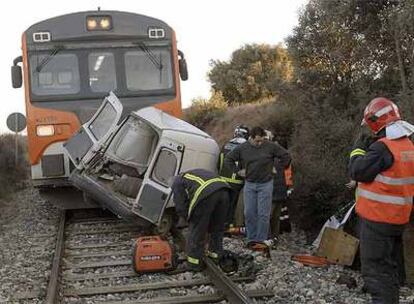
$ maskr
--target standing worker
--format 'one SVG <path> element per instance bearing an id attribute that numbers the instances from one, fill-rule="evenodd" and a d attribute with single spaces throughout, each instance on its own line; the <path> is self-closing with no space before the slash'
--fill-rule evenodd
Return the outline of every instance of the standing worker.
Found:
<path id="1" fill-rule="evenodd" d="M 241 163 L 242 168 L 245 172 L 245 182 L 243 194 L 244 196 L 244 211 L 247 234 L 247 246 L 253 249 L 263 250 L 264 241 L 268 239 L 269 231 L 269 224 L 272 202 L 273 181 L 272 174 L 273 166 L 275 159 L 280 158 L 283 167 L 287 167 L 290 162 L 290 157 L 288 151 L 276 143 L 265 140 L 266 136 L 265 130 L 260 127 L 254 127 L 251 131 L 249 140 L 237 147 L 225 157 L 224 166 L 231 168 L 235 168 L 237 162 Z"/>
<path id="2" fill-rule="evenodd" d="M 360 136 L 356 142 L 350 155 L 349 167 L 351 178 L 358 182 L 356 205 L 356 211 L 360 218 L 361 225 L 360 231 L 361 269 L 366 288 L 372 297 L 372 303 L 379 304 L 392 304 L 399 303 L 399 292 L 398 261 L 402 253 L 402 234 L 405 226 L 409 221 L 412 208 L 414 189 L 414 145 L 408 137 L 414 132 L 414 126 L 401 120 L 398 108 L 393 102 L 383 97 L 372 99 L 365 109 L 362 124 L 368 126 L 374 136 Z"/>
<path id="3" fill-rule="evenodd" d="M 273 185 L 272 204 L 272 208 L 270 222 L 270 237 L 275 241 L 277 241 L 279 235 L 285 232 L 291 232 L 291 227 L 287 204 L 288 197 L 292 190 L 293 185 L 292 172 L 292 168 L 290 164 L 288 168 L 283 168 L 280 159 L 276 159 L 274 164 L 273 175 Z M 266 139 L 271 141 L 276 142 L 274 135 L 271 131 L 265 130 L 266 134 L 267 134 Z M 284 148 L 287 145 L 283 145 Z"/>
<path id="4" fill-rule="evenodd" d="M 278 235 L 284 233 L 288 233 L 292 231 L 290 220 L 287 203 L 288 201 L 288 197 L 292 191 L 293 182 L 292 177 L 292 168 L 290 164 L 286 169 L 282 167 L 279 160 L 276 160 L 275 165 L 275 174 L 273 178 L 274 182 L 274 186 L 272 200 L 271 232 L 271 236 L 277 239 Z"/>
<path id="5" fill-rule="evenodd" d="M 218 170 L 221 177 L 231 186 L 232 190 L 229 194 L 230 194 L 230 205 L 228 214 L 228 218 L 226 220 L 227 225 L 233 224 L 235 212 L 240 192 L 243 187 L 244 183 L 244 178 L 238 175 L 238 172 L 242 169 L 240 164 L 238 162 L 234 168 L 230 168 L 223 165 L 225 156 L 235 148 L 240 145 L 246 142 L 249 136 L 249 130 L 247 126 L 243 125 L 238 125 L 234 131 L 233 138 L 224 145 L 220 153 L 219 159 Z"/>
<path id="6" fill-rule="evenodd" d="M 203 269 L 202 257 L 203 259 L 206 238 L 208 233 L 210 234 L 209 243 L 208 256 L 214 259 L 219 259 L 223 251 L 223 244 L 224 226 L 229 206 L 229 185 L 220 177 L 215 173 L 202 169 L 195 169 L 182 173 L 175 177 L 172 187 L 173 197 L 175 205 L 176 211 L 179 217 L 177 228 L 182 228 L 186 226 L 188 221 L 189 231 L 186 248 L 187 252 L 187 265 L 189 270 L 200 271 Z"/>

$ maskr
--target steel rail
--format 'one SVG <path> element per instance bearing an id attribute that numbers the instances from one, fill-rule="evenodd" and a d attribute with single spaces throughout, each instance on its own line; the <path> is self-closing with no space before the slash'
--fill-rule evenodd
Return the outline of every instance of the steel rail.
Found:
<path id="1" fill-rule="evenodd" d="M 218 266 L 210 259 L 206 258 L 205 260 L 206 268 L 204 271 L 211 279 L 213 284 L 220 290 L 223 292 L 228 301 L 232 304 L 254 304 L 253 300 L 242 290 L 228 277 L 224 274 Z"/>
<path id="2" fill-rule="evenodd" d="M 206 259 L 206 268 L 204 272 L 210 280 L 206 279 L 205 285 L 208 281 L 216 287 L 218 291 L 213 295 L 192 296 L 188 297 L 179 297 L 175 299 L 170 298 L 160 298 L 148 303 L 208 303 L 220 301 L 226 298 L 230 304 L 254 304 L 252 298 L 272 296 L 273 292 L 268 290 L 257 290 L 246 292 L 239 288 L 233 280 L 240 281 L 246 280 L 246 278 L 229 278 L 211 259 Z M 64 229 L 68 228 L 66 224 L 67 215 L 64 210 L 59 213 L 59 225 L 56 237 L 55 253 L 53 258 L 52 267 L 49 279 L 45 303 L 50 304 L 58 303 L 59 297 L 60 286 L 66 285 L 61 280 L 66 280 L 66 278 L 60 277 L 62 269 L 62 259 L 64 252 L 66 239 L 71 233 L 66 233 Z M 116 292 L 131 292 L 146 286 L 130 286 L 105 286 L 97 287 L 81 290 L 80 294 L 104 294 Z M 168 284 L 161 282 L 158 285 L 162 286 L 157 288 L 157 284 L 149 284 L 146 288 L 150 290 L 168 288 Z M 104 266 L 110 266 L 111 262 L 105 261 L 104 265 L 99 265 L 99 267 Z M 68 295 L 68 290 L 62 293 L 64 297 Z M 118 303 L 130 303 L 130 302 L 123 300 Z M 84 232 L 88 234 L 89 229 Z M 190 286 L 192 282 L 188 282 Z M 135 303 L 133 299 L 131 303 Z M 159 300 L 162 302 L 157 302 Z"/>
<path id="3" fill-rule="evenodd" d="M 48 285 L 47 290 L 46 299 L 45 304 L 55 304 L 57 301 L 59 274 L 60 267 L 64 244 L 65 236 L 66 210 L 62 210 L 60 213 L 59 226 L 56 238 L 56 244 L 54 256 Z"/>

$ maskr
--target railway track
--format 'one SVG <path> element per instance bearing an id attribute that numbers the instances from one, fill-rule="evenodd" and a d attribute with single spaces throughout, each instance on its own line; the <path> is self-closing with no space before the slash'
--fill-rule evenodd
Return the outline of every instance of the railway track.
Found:
<path id="1" fill-rule="evenodd" d="M 114 217 L 69 218 L 63 210 L 60 219 L 54 258 L 45 303 L 49 304 L 62 303 L 89 303 L 112 304 L 153 303 L 167 304 L 180 303 L 212 303 L 226 300 L 230 303 L 253 303 L 252 298 L 272 297 L 274 292 L 266 290 L 256 290 L 244 292 L 237 284 L 254 281 L 254 277 L 227 277 L 212 261 L 207 261 L 207 267 L 205 271 L 197 274 L 174 272 L 170 274 L 159 273 L 138 275 L 133 270 L 131 258 L 134 239 L 142 232 L 134 225 Z"/>

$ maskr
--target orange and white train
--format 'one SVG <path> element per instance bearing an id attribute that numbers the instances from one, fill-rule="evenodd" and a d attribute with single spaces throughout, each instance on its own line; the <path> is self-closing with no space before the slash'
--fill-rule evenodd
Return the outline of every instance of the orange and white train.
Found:
<path id="1" fill-rule="evenodd" d="M 41 194 L 61 207 L 68 208 L 84 207 L 87 203 L 82 199 L 82 195 L 71 186 L 68 177 L 74 167 L 70 160 L 63 150 L 63 143 L 75 133 L 85 121 L 91 118 L 108 92 L 113 91 L 122 102 L 125 116 L 132 111 L 148 106 L 154 106 L 180 119 L 182 112 L 180 89 L 180 81 L 188 78 L 187 66 L 182 52 L 178 50 L 175 31 L 163 21 L 147 16 L 126 12 L 98 10 L 68 14 L 45 20 L 31 26 L 22 34 L 22 55 L 14 60 L 12 68 L 12 82 L 14 88 L 20 88 L 24 84 L 27 124 L 28 146 L 33 184 L 41 190 Z"/>

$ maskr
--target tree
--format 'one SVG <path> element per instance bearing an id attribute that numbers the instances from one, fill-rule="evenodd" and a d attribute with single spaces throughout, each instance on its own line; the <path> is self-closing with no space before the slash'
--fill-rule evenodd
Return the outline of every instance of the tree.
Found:
<path id="1" fill-rule="evenodd" d="M 277 94 L 276 86 L 290 80 L 292 75 L 291 63 L 285 49 L 280 46 L 259 45 L 253 44 L 251 45 L 246 45 L 239 49 L 234 51 L 229 62 L 225 62 L 218 60 L 211 60 L 211 69 L 208 76 L 214 90 L 222 92 L 223 96 L 229 104 L 250 102 L 265 97 L 273 96 Z"/>
<path id="2" fill-rule="evenodd" d="M 414 12 L 412 0 L 402 1 L 380 0 L 311 0 L 300 16 L 299 24 L 287 41 L 288 49 L 294 70 L 294 80 L 289 91 L 281 98 L 293 104 L 296 112 L 295 131 L 291 139 L 291 147 L 296 170 L 298 176 L 295 195 L 301 214 L 301 223 L 310 227 L 317 221 L 326 219 L 337 206 L 353 196 L 342 186 L 348 179 L 346 168 L 354 134 L 358 131 L 364 107 L 374 97 L 383 95 L 392 99 L 404 108 L 412 97 L 414 47 L 413 38 L 413 22 Z"/>

